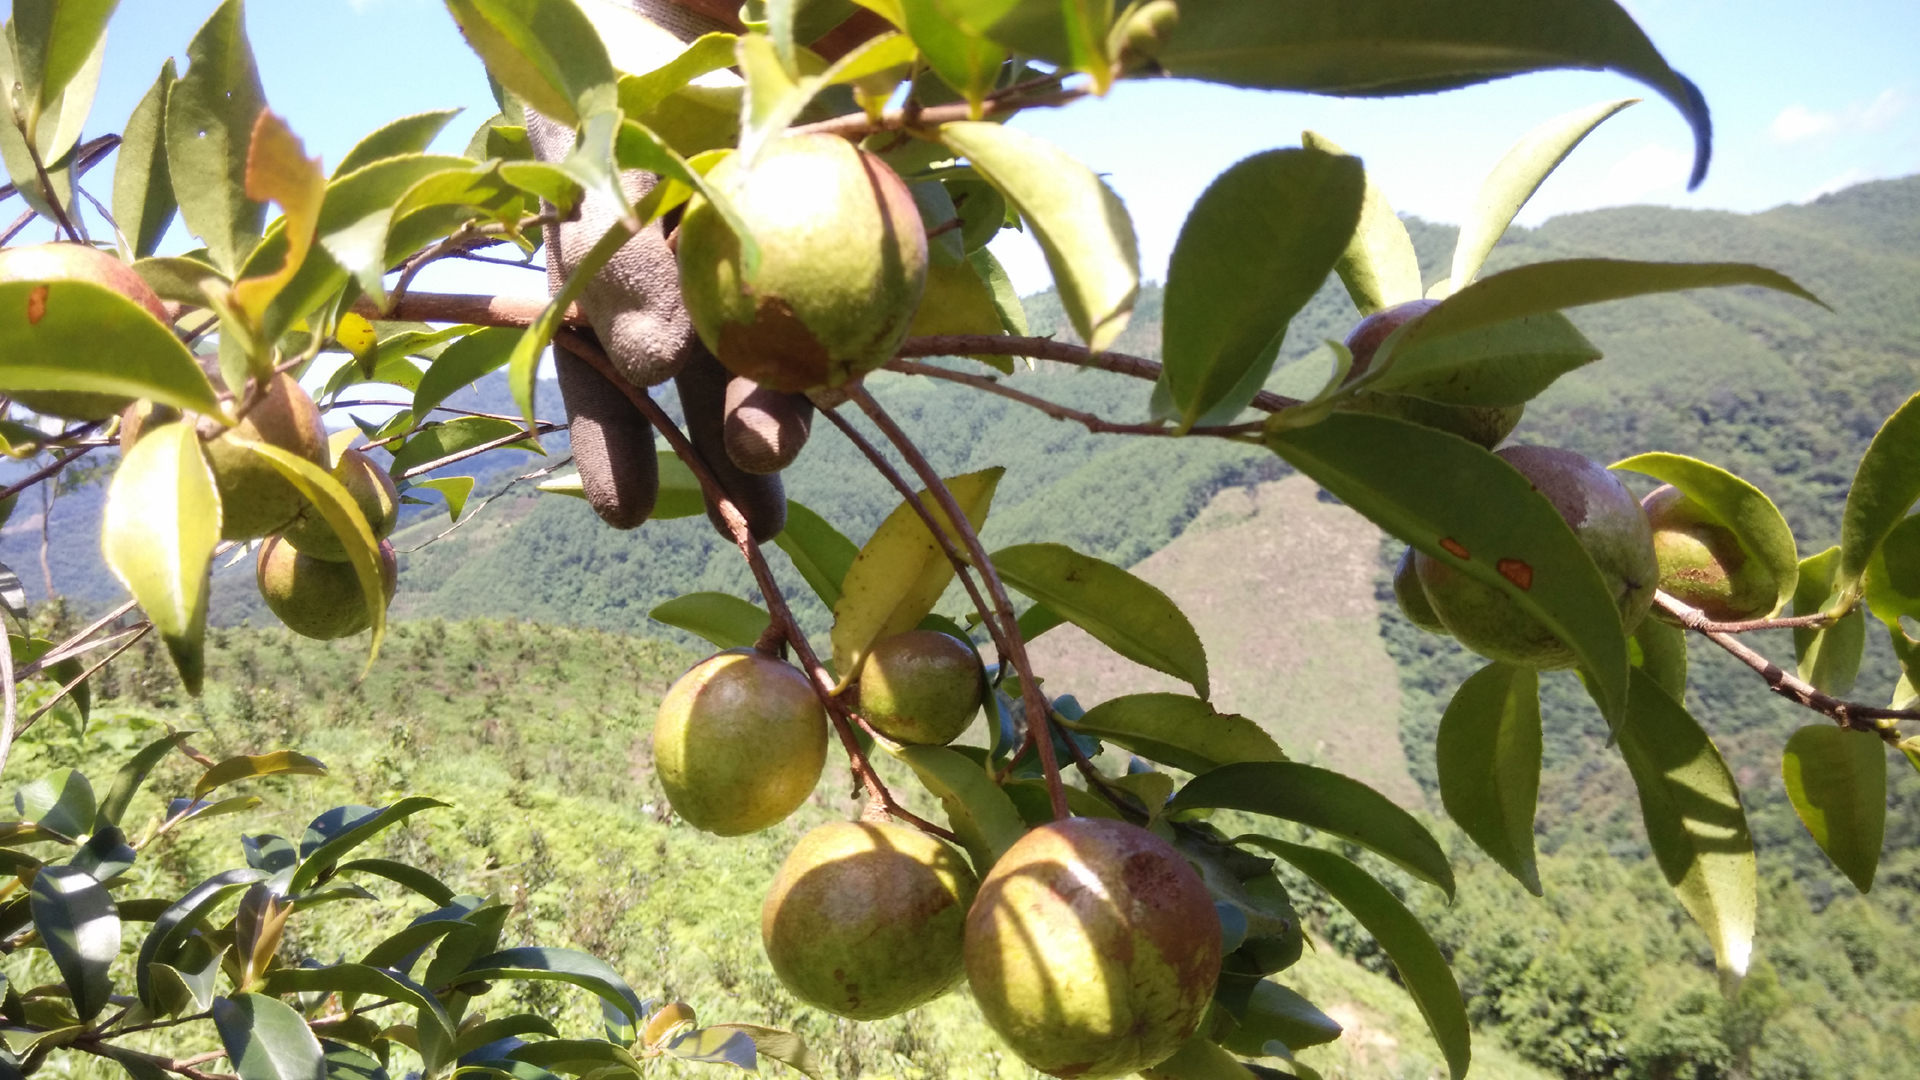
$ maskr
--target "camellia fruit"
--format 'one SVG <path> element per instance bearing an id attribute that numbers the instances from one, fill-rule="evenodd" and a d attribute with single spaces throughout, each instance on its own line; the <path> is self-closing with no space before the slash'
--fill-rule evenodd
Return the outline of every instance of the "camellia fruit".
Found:
<path id="1" fill-rule="evenodd" d="M 1516 445 L 1496 453 L 1519 472 L 1557 509 L 1593 560 L 1611 590 L 1625 630 L 1630 634 L 1648 613 L 1659 578 L 1651 527 L 1639 503 L 1612 472 L 1569 450 Z M 1538 668 L 1565 668 L 1575 663 L 1574 652 L 1502 590 L 1468 576 L 1447 563 L 1421 552 L 1414 559 L 1417 576 L 1436 616 L 1463 645 L 1491 659 Z M 1507 555 L 1524 563 L 1524 551 Z"/>
<path id="2" fill-rule="evenodd" d="M 350 449 L 343 452 L 331 474 L 348 492 L 361 512 L 376 540 L 383 540 L 391 534 L 397 522 L 399 498 L 396 486 L 388 474 L 362 451 Z M 284 539 L 303 554 L 328 561 L 345 562 L 349 557 L 343 543 L 318 509 L 309 503 L 304 505 L 297 518 L 283 530 Z"/>
<path id="3" fill-rule="evenodd" d="M 286 451 L 325 469 L 328 465 L 327 436 L 317 405 L 290 374 L 275 375 L 267 392 L 233 428 L 223 430 L 216 421 L 203 417 L 199 422 L 222 505 L 222 537 L 229 540 L 247 540 L 275 533 L 291 525 L 307 506 L 306 496 L 260 455 L 236 443 L 241 440 L 264 443 Z"/>
<path id="4" fill-rule="evenodd" d="M 972 722 L 982 702 L 982 670 L 973 648 L 951 636 L 937 631 L 915 630 L 888 637 L 875 645 L 861 669 L 859 688 L 860 715 L 879 733 L 900 743 L 942 745 L 958 737 Z"/>
<path id="5" fill-rule="evenodd" d="M 1653 531 L 1653 545 L 1659 569 L 1659 589 L 1694 607 L 1714 621 L 1739 621 L 1766 617 L 1778 604 L 1778 581 L 1765 565 L 1751 557 L 1731 530 L 1689 496 L 1670 485 L 1662 485 L 1641 501 Z"/>
<path id="6" fill-rule="evenodd" d="M 141 306 L 164 326 L 172 324 L 161 301 L 148 284 L 127 264 L 111 254 L 81 244 L 58 242 L 0 249 L 0 284 L 20 282 L 83 282 L 109 289 Z M 8 395 L 34 412 L 75 420 L 105 420 L 124 410 L 133 399 L 125 396 L 77 391 L 19 391 Z"/>
<path id="7" fill-rule="evenodd" d="M 827 717 L 806 676 L 793 666 L 752 649 L 720 653 L 693 667 L 673 685 L 659 707 L 652 743 L 656 771 L 673 810 L 698 829 L 726 837 L 763 830 L 787 818 L 812 792 L 824 767 L 827 741 Z"/>
<path id="8" fill-rule="evenodd" d="M 1435 612 L 1418 578 L 1414 560 L 1415 552 L 1410 546 L 1402 555 L 1392 580 L 1392 586 L 1398 606 L 1405 617 L 1416 626 L 1431 633 L 1444 634 L 1448 632 Z"/>
<path id="9" fill-rule="evenodd" d="M 1214 991 L 1221 964 L 1222 932 L 1212 899 L 1200 877 L 1174 847 L 1138 826 L 1107 818 L 1072 818 L 1035 827 L 1007 850 L 989 872 L 966 919 L 965 960 L 970 986 L 986 1021 L 1015 1052 L 1034 1069 L 1055 1076 L 1095 1080 L 1138 1072 L 1171 1056 L 1197 1030 Z"/>
<path id="10" fill-rule="evenodd" d="M 823 824 L 807 833 L 786 859 L 763 903 L 761 923 L 764 949 L 779 980 L 801 1001 L 845 1017 L 866 1021 L 893 1016 L 946 994 L 964 978 L 962 950 L 966 915 L 979 883 L 965 860 L 956 850 L 917 830 L 887 823 L 851 822 Z"/>
<path id="11" fill-rule="evenodd" d="M 928 254 L 925 230 L 908 188 L 884 161 L 841 138 L 818 133 L 784 136 L 765 146 L 750 170 L 742 170 L 738 154 L 722 161 L 707 175 L 708 184 L 723 192 L 757 244 L 762 258 L 757 272 L 749 276 L 738 237 L 712 203 L 695 195 L 678 230 L 678 263 L 683 299 L 700 338 L 727 369 L 777 391 L 794 392 L 841 384 L 888 361 L 906 335 L 925 284 Z"/>
<path id="12" fill-rule="evenodd" d="M 271 612 L 295 633 L 324 641 L 351 636 L 370 628 L 371 616 L 357 572 L 350 563 L 322 560 L 300 553 L 278 536 L 267 538 L 258 551 L 255 580 Z M 383 540 L 379 546 L 379 560 L 387 598 L 390 602 L 397 584 L 397 561 L 392 546 Z"/>
<path id="13" fill-rule="evenodd" d="M 1335 406 L 1340 410 L 1384 415 L 1460 436 L 1487 448 L 1495 447 L 1512 432 L 1524 413 L 1524 405 L 1500 407 L 1445 404 L 1403 394 L 1364 392 Z M 1437 300 L 1420 299 L 1399 304 L 1365 317 L 1351 332 L 1345 342 L 1354 359 L 1347 381 L 1355 381 L 1368 372 L 1379 348 L 1393 332 L 1437 306 Z"/>

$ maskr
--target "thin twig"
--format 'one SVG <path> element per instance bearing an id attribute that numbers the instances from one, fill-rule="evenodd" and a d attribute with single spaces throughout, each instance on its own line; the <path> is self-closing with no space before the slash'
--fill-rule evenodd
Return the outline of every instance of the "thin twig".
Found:
<path id="1" fill-rule="evenodd" d="M 120 134 L 105 134 L 81 144 L 75 149 L 72 170 L 76 178 L 83 176 L 121 144 Z M 17 186 L 10 182 L 0 186 L 0 201 L 20 193 Z"/>
<path id="2" fill-rule="evenodd" d="M 131 611 L 138 603 L 130 599 L 67 639 L 39 659 L 23 667 L 18 673 L 19 678 L 24 679 L 39 673 L 42 669 L 95 648 L 102 644 L 97 642 L 83 647 L 79 647 L 87 638 Z"/>
<path id="3" fill-rule="evenodd" d="M 1054 419 L 1079 423 L 1092 433 L 1172 437 L 1181 433 L 1164 422 L 1140 423 L 1122 423 L 1105 420 L 1095 414 L 1067 407 L 1004 385 L 994 379 L 907 360 L 894 360 L 886 365 L 886 369 L 897 373 L 933 378 L 962 385 L 1024 404 L 1036 409 Z M 1231 438 L 1259 434 L 1264 428 L 1262 421 L 1231 425 L 1192 427 L 1185 434 Z"/>
<path id="4" fill-rule="evenodd" d="M 702 457 L 652 397 L 620 376 L 596 341 L 582 334 L 564 330 L 556 334 L 556 342 L 587 362 L 620 389 L 659 432 L 695 476 L 747 562 L 773 619 L 787 628 L 788 639 L 834 725 L 854 773 L 868 792 L 871 800 L 889 814 L 943 839 L 958 840 L 952 832 L 917 816 L 898 803 L 860 748 L 846 704 L 834 692 L 834 682 L 800 629 L 739 507 L 731 500 Z"/>
<path id="5" fill-rule="evenodd" d="M 54 191 L 50 178 L 40 154 L 32 139 L 23 139 L 23 145 L 34 168 L 42 198 L 53 212 L 57 223 L 74 243 L 84 243 L 85 236 L 76 226 Z M 79 183 L 76 176 L 74 182 Z"/>
<path id="6" fill-rule="evenodd" d="M 1083 89 L 1064 89 L 1032 96 L 1014 94 L 1008 91 L 983 101 L 979 115 L 973 115 L 969 104 L 965 102 L 926 107 L 909 106 L 885 111 L 876 122 L 861 111 L 790 129 L 794 133 L 825 134 L 858 139 L 882 131 L 930 132 L 945 123 L 962 121 L 1003 119 L 1025 109 L 1058 107 L 1086 97 L 1090 91 Z"/>
<path id="7" fill-rule="evenodd" d="M 975 529 L 937 471 L 866 389 L 856 382 L 847 387 L 848 397 L 869 417 L 910 465 L 941 506 L 972 559 L 992 599 L 1001 624 L 1010 660 L 1019 674 L 1030 733 L 1039 754 L 1055 819 L 1066 819 L 1070 814 L 1047 726 L 1048 706 L 1041 694 L 1020 634 L 1009 596 Z"/>
<path id="8" fill-rule="evenodd" d="M 410 479 L 508 445 L 526 440 L 529 434 L 523 429 L 407 469 L 395 479 Z M 564 426 L 537 421 L 535 434 L 542 435 L 564 430 Z"/>
<path id="9" fill-rule="evenodd" d="M 413 548 L 398 550 L 395 554 L 409 554 L 416 553 L 444 539 L 476 518 L 494 501 L 506 495 L 520 482 L 548 475 L 574 459 L 569 455 L 544 468 L 516 477 L 500 490 L 489 496 L 464 516 L 455 521 L 446 529 Z"/>
<path id="10" fill-rule="evenodd" d="M 1704 612 L 1687 606 L 1676 598 L 1668 597 L 1678 606 L 1685 608 L 1686 614 L 1674 614 L 1684 628 L 1704 633 L 1709 632 L 1735 634 L 1780 629 L 1822 628 L 1835 621 L 1833 617 L 1823 613 L 1781 618 L 1717 622 L 1708 618 Z"/>
<path id="11" fill-rule="evenodd" d="M 536 321 L 548 304 L 539 299 L 476 294 L 412 293 L 384 312 L 365 296 L 355 303 L 350 310 L 371 320 L 385 320 L 524 328 Z M 566 325 L 580 327 L 587 326 L 585 315 L 576 304 L 569 307 L 563 320 Z"/>
<path id="12" fill-rule="evenodd" d="M 354 399 L 344 401 L 336 400 L 328 403 L 327 409 L 361 407 L 393 407 L 401 409 L 411 409 L 411 403 L 398 401 Z M 431 411 L 445 412 L 456 415 L 508 421 L 517 424 L 522 423 L 524 418 L 520 416 L 472 411 L 437 404 Z M 558 426 L 546 421 L 536 421 L 536 423 L 551 426 Z"/>
<path id="13" fill-rule="evenodd" d="M 59 692 L 27 718 L 19 727 L 19 734 L 23 734 L 84 682 L 131 647 L 152 630 L 152 624 L 148 622 L 127 632 L 132 635 L 107 655 L 60 688 Z"/>
<path id="14" fill-rule="evenodd" d="M 1163 366 L 1152 360 L 1114 352 L 1095 352 L 1084 346 L 1049 338 L 990 335 L 939 335 L 907 338 L 895 354 L 895 358 L 906 359 L 944 356 L 997 355 L 1029 357 L 1109 371 L 1149 381 L 1158 381 Z M 1270 413 L 1301 404 L 1297 399 L 1261 390 L 1250 403 L 1253 408 Z"/>
<path id="15" fill-rule="evenodd" d="M 1896 723 L 1900 720 L 1920 720 L 1920 710 L 1903 710 L 1870 706 L 1833 697 L 1796 676 L 1785 671 L 1738 639 L 1734 634 L 1715 630 L 1699 630 L 1702 635 L 1759 674 L 1774 693 L 1804 707 L 1827 716 L 1844 728 L 1875 733 L 1891 745 L 1897 745 L 1901 737 Z M 1700 611 L 1660 591 L 1655 598 L 1655 605 L 1684 623 L 1690 615 L 1705 620 Z"/>
<path id="16" fill-rule="evenodd" d="M 73 462 L 95 448 L 87 445 L 57 459 L 15 483 L 0 490 L 0 500 L 13 496 L 56 474 Z"/>

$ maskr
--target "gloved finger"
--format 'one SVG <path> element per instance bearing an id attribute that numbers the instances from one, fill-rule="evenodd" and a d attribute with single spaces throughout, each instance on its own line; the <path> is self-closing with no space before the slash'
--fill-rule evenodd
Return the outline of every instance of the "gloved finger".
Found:
<path id="1" fill-rule="evenodd" d="M 764 543 L 780 533 L 786 525 L 786 503 L 783 481 L 777 474 L 759 475 L 742 470 L 725 451 L 724 416 L 728 384 L 732 376 L 701 346 L 674 378 L 682 405 L 688 437 L 727 495 L 746 517 L 752 537 Z M 706 505 L 709 520 L 724 538 L 733 539 L 712 500 Z"/>
<path id="2" fill-rule="evenodd" d="M 644 523 L 652 514 L 658 496 L 659 476 L 652 427 L 623 391 L 589 364 L 556 343 L 554 355 L 560 390 L 567 410 L 572 451 L 587 501 L 602 520 L 618 529 L 632 529 Z"/>
<path id="3" fill-rule="evenodd" d="M 723 417 L 723 444 L 729 458 L 745 472 L 762 475 L 781 472 L 795 460 L 807 441 L 814 412 L 814 405 L 805 395 L 780 393 L 745 378 L 734 377 L 727 386 Z"/>

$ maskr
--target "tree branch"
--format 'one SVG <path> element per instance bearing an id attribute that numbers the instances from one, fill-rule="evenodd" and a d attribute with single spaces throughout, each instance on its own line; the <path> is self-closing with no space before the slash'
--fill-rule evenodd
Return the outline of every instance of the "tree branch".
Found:
<path id="1" fill-rule="evenodd" d="M 427 293 L 410 293 L 398 300 L 389 310 L 383 311 L 369 299 L 364 297 L 355 302 L 351 310 L 371 320 L 379 320 L 470 324 L 493 327 L 525 328 L 535 322 L 547 306 L 545 301 L 532 298 L 469 294 Z M 562 323 L 574 327 L 587 327 L 587 319 L 576 303 L 568 308 Z"/>
<path id="2" fill-rule="evenodd" d="M 974 116 L 968 103 L 960 102 L 928 107 L 908 107 L 884 111 L 878 122 L 859 112 L 789 129 L 791 134 L 828 134 L 853 139 L 884 131 L 904 131 L 930 136 L 941 124 L 972 120 L 1002 120 L 1026 109 L 1059 107 L 1088 96 L 1087 89 L 1059 89 L 1040 94 L 1012 93 L 1022 87 L 1015 87 L 984 100 L 980 115 Z M 1050 76 L 1044 83 L 1050 84 L 1057 81 Z"/>
<path id="3" fill-rule="evenodd" d="M 1120 423 L 1106 420 L 1092 413 L 1067 407 L 1001 384 L 992 378 L 960 372 L 907 360 L 894 360 L 886 365 L 886 369 L 898 373 L 932 378 L 952 382 L 1030 406 L 1057 420 L 1076 422 L 1095 434 L 1123 434 L 1171 437 L 1180 433 L 1164 422 L 1142 423 Z M 1229 438 L 1260 433 L 1265 426 L 1261 421 L 1242 424 L 1190 428 L 1186 434 Z"/>
<path id="4" fill-rule="evenodd" d="M 410 479 L 502 447 L 526 440 L 529 434 L 522 429 L 486 442 L 407 469 L 397 479 Z M 564 429 L 563 425 L 537 422 L 534 434 L 550 434 Z"/>
<path id="5" fill-rule="evenodd" d="M 1702 611 L 1688 606 L 1674 598 L 1668 597 L 1679 607 L 1684 608 L 1687 614 L 1674 614 L 1685 628 L 1696 631 L 1735 634 L 1777 629 L 1819 628 L 1830 624 L 1836 620 L 1824 613 L 1784 618 L 1718 622 L 1710 620 Z"/>

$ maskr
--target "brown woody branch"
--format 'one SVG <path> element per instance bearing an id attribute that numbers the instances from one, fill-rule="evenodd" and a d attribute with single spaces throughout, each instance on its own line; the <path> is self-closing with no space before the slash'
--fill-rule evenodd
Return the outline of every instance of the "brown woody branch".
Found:
<path id="1" fill-rule="evenodd" d="M 1718 630 L 1698 630 L 1701 634 L 1760 675 L 1772 692 L 1803 707 L 1827 716 L 1844 728 L 1876 734 L 1891 745 L 1897 745 L 1901 736 L 1896 723 L 1901 720 L 1920 720 L 1920 710 L 1903 710 L 1870 706 L 1833 697 L 1795 675 L 1785 671 L 1761 654 L 1746 645 L 1732 633 Z M 1691 617 L 1705 623 L 1704 614 L 1662 591 L 1655 596 L 1655 606 L 1684 623 Z"/>
<path id="2" fill-rule="evenodd" d="M 980 114 L 974 116 L 968 103 L 963 102 L 927 107 L 910 106 L 885 111 L 877 121 L 862 113 L 853 113 L 789 129 L 794 134 L 824 134 L 858 139 L 882 131 L 899 131 L 930 134 L 942 124 L 970 120 L 1002 120 L 1026 109 L 1058 107 L 1086 97 L 1090 91 L 1083 89 L 1059 89 L 1037 94 L 1013 93 L 1010 87 L 1008 92 L 990 96 L 982 103 Z M 1052 84 L 1055 80 L 1048 77 L 1041 85 Z"/>
<path id="3" fill-rule="evenodd" d="M 1107 420 L 1095 414 L 1071 408 L 1001 384 L 993 378 L 960 372 L 907 360 L 894 360 L 886 365 L 886 369 L 898 373 L 933 378 L 965 386 L 1027 405 L 1057 420 L 1076 422 L 1095 434 L 1122 434 L 1171 437 L 1180 433 L 1166 423 L 1121 423 Z M 1242 424 L 1191 428 L 1186 434 L 1233 437 L 1257 434 L 1265 427 L 1260 421 Z"/>
<path id="4" fill-rule="evenodd" d="M 1760 619 L 1718 622 L 1709 619 L 1704 612 L 1687 606 L 1676 598 L 1668 597 L 1678 606 L 1684 608 L 1687 614 L 1674 613 L 1684 628 L 1704 633 L 1709 632 L 1735 634 L 1777 629 L 1821 628 L 1835 621 L 1832 617 L 1822 613 L 1784 618 Z"/>

